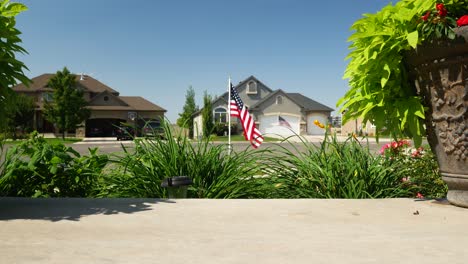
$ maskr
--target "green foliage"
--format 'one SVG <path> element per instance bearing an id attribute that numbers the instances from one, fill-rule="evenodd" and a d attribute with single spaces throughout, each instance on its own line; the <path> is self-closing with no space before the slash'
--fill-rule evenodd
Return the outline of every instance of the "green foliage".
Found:
<path id="1" fill-rule="evenodd" d="M 186 99 L 185 103 L 183 107 L 183 112 L 179 114 L 179 118 L 177 121 L 177 125 L 184 128 L 188 128 L 189 130 L 189 138 L 193 138 L 194 133 L 193 120 L 193 114 L 198 111 L 198 107 L 195 102 L 195 92 L 191 85 L 186 94 Z"/>
<path id="2" fill-rule="evenodd" d="M 437 0 L 402 0 L 393 5 L 388 5 L 375 14 L 368 14 L 354 23 L 351 29 L 355 31 L 349 39 L 352 43 L 350 47 L 351 51 L 346 59 L 350 59 L 344 77 L 349 79 L 350 90 L 337 103 L 345 113 L 343 117 L 343 122 L 362 117 L 364 122 L 369 121 L 375 125 L 378 131 L 385 127 L 389 130 L 394 138 L 401 138 L 404 134 L 414 139 L 418 146 L 424 133 L 424 107 L 415 89 L 408 79 L 404 58 L 404 52 L 414 48 L 427 38 L 428 34 L 420 24 L 422 15 L 435 7 Z M 446 1 L 447 9 L 468 13 L 468 6 L 465 0 Z"/>
<path id="3" fill-rule="evenodd" d="M 13 135 L 13 139 L 17 139 L 17 129 L 22 135 L 28 130 L 32 130 L 32 124 L 34 116 L 34 107 L 35 109 L 34 99 L 31 97 L 23 94 L 19 94 L 11 90 L 6 92 L 5 101 L 5 106 L 4 110 L 6 115 L 6 119 L 4 123 L 0 124 L 5 131 L 9 132 Z"/>
<path id="4" fill-rule="evenodd" d="M 28 86 L 31 81 L 24 73 L 27 68 L 24 63 L 16 59 L 16 54 L 27 54 L 26 50 L 20 46 L 21 40 L 19 36 L 21 33 L 16 27 L 16 22 L 15 17 L 20 13 L 28 9 L 25 5 L 18 3 L 10 3 L 9 0 L 0 0 L 0 55 L 0 124 L 4 124 L 6 116 L 8 116 L 5 111 L 6 107 L 6 103 L 5 98 L 10 88 L 18 83 L 18 80 Z"/>
<path id="5" fill-rule="evenodd" d="M 203 132 L 203 136 L 207 138 L 209 138 L 209 137 L 213 131 L 214 128 L 213 115 L 212 97 L 205 90 L 203 101 L 204 101 L 204 105 L 202 111 Z"/>
<path id="6" fill-rule="evenodd" d="M 383 165 L 384 160 L 380 157 L 372 155 L 366 147 L 361 145 L 351 137 L 345 142 L 338 142 L 335 136 L 327 137 L 320 145 L 316 146 L 305 141 L 301 142 L 306 151 L 300 151 L 295 144 L 289 143 L 288 147 L 280 145 L 281 150 L 279 155 L 272 156 L 268 162 L 268 170 L 276 187 L 274 196 L 281 198 L 383 198 L 410 196 L 410 192 L 402 187 L 402 172 L 393 164 Z"/>
<path id="7" fill-rule="evenodd" d="M 412 193 L 415 198 L 418 193 L 429 198 L 441 198 L 446 196 L 448 187 L 443 181 L 439 173 L 439 168 L 435 156 L 428 147 L 411 148 L 410 143 L 404 140 L 402 141 L 394 142 L 384 145 L 380 152 L 385 158 L 385 165 L 396 167 L 401 171 L 403 177 L 402 182 L 404 183 L 403 187 Z"/>
<path id="8" fill-rule="evenodd" d="M 99 155 L 96 149 L 90 149 L 90 156 L 82 156 L 70 147 L 67 147 L 62 144 L 49 144 L 43 138 L 38 136 L 37 132 L 32 132 L 30 139 L 10 148 L 7 152 L 3 169 L 0 173 L 0 196 L 43 197 L 87 197 L 92 195 L 97 180 L 108 160 L 107 155 Z"/>
<path id="9" fill-rule="evenodd" d="M 46 102 L 44 114 L 46 119 L 52 123 L 56 124 L 59 129 L 63 132 L 74 129 L 82 122 L 88 118 L 90 114 L 90 110 L 86 108 L 87 103 L 83 96 L 83 91 L 77 88 L 76 79 L 75 75 L 71 74 L 65 66 L 62 71 L 57 71 L 56 75 L 49 80 L 47 86 L 54 89 L 53 96 L 53 102 Z M 63 133 L 61 137 L 65 138 L 65 133 Z"/>
<path id="10" fill-rule="evenodd" d="M 0 58 L 0 90 L 11 87 L 17 84 L 17 79 L 26 85 L 32 82 L 25 76 L 24 71 L 27 67 L 22 62 L 17 60 L 15 53 L 26 54 L 26 50 L 19 45 L 22 42 L 19 36 L 22 32 L 15 28 L 16 24 L 15 17 L 20 13 L 28 9 L 26 6 L 20 3 L 10 3 L 9 0 L 0 0 L 0 34 L 1 38 L 0 43 L 0 48 L 2 56 Z"/>
<path id="11" fill-rule="evenodd" d="M 151 140 L 140 140 L 135 142 L 135 148 L 134 152 L 124 147 L 124 153 L 113 158 L 114 166 L 113 172 L 103 181 L 100 195 L 106 197 L 154 197 L 167 198 L 167 190 L 161 187 L 161 183 L 165 178 L 175 176 L 188 176 L 192 179 L 193 183 L 188 192 L 188 197 L 205 198 L 239 198 L 262 197 L 267 187 L 262 181 L 253 176 L 261 175 L 261 164 L 257 163 L 263 151 L 243 151 L 227 156 L 227 145 L 213 145 L 206 139 L 200 140 L 194 144 L 180 135 L 173 135 L 169 126 L 166 122 L 164 126 L 166 140 L 155 139 Z"/>

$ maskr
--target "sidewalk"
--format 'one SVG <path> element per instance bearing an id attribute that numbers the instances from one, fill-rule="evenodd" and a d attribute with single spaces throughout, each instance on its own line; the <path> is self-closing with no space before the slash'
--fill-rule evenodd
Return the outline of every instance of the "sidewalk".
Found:
<path id="1" fill-rule="evenodd" d="M 208 200 L 193 199 L 179 200 L 137 199 L 38 199 L 0 198 L 0 247 L 1 263 L 198 263 L 215 264 L 222 263 L 266 263 L 271 264 L 308 263 L 344 263 L 348 264 L 381 263 L 468 263 L 468 210 L 452 206 L 443 201 L 419 201 L 411 199 L 353 200 L 324 200 L 310 199 L 288 200 Z"/>

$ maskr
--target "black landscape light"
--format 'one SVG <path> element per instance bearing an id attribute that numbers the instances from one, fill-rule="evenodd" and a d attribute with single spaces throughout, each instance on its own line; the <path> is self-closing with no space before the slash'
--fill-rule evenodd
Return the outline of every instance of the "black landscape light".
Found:
<path id="1" fill-rule="evenodd" d="M 168 192 L 169 198 L 186 198 L 187 194 L 187 190 L 188 186 L 192 184 L 192 180 L 189 177 L 185 176 L 176 176 L 172 177 L 166 178 L 162 181 L 161 185 L 162 187 L 167 188 Z"/>

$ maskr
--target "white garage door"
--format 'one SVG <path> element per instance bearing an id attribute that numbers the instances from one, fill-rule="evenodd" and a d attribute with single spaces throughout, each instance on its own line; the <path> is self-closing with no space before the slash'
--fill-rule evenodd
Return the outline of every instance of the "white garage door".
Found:
<path id="1" fill-rule="evenodd" d="M 327 124 L 327 117 L 326 117 L 323 115 L 318 114 L 316 115 L 310 115 L 308 116 L 307 125 L 307 133 L 310 135 L 324 135 L 326 130 L 319 127 L 314 124 L 314 121 L 317 120 L 321 123 L 325 125 Z"/>
<path id="2" fill-rule="evenodd" d="M 260 124 L 259 128 L 262 134 L 270 134 L 271 137 L 277 135 L 285 137 L 291 136 L 299 133 L 300 129 L 299 117 L 290 116 L 286 115 L 282 115 L 280 116 L 264 116 L 260 118 Z"/>

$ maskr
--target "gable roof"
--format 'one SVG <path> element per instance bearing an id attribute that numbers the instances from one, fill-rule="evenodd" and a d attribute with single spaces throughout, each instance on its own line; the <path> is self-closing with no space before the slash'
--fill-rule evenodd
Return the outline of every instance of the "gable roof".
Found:
<path id="1" fill-rule="evenodd" d="M 239 92 L 240 92 L 238 88 L 245 84 L 246 83 L 252 80 L 256 81 L 258 83 L 262 84 L 270 93 L 274 91 L 266 85 L 255 77 L 255 76 L 252 75 L 240 82 L 236 85 L 234 85 L 234 88 Z M 220 100 L 227 104 L 228 102 L 228 100 L 224 99 L 228 97 L 228 92 L 226 91 L 220 96 L 211 101 L 213 105 L 215 104 Z M 194 116 L 200 114 L 203 108 L 200 108 L 198 111 L 193 114 Z"/>
<path id="2" fill-rule="evenodd" d="M 113 100 L 116 100 L 119 104 L 119 102 L 123 105 L 127 105 L 121 98 L 120 96 L 113 94 L 107 91 L 104 91 L 96 95 L 92 98 L 91 99 L 88 103 L 91 107 L 93 104 L 93 102 L 98 100 L 102 97 L 106 96 L 110 96 Z"/>
<path id="3" fill-rule="evenodd" d="M 83 75 L 83 77 L 75 74 L 75 78 L 77 85 L 82 87 L 86 89 L 87 91 L 95 93 L 99 93 L 105 91 L 109 92 L 116 95 L 119 95 L 119 93 L 106 85 L 91 77 L 87 75 Z M 47 73 L 38 76 L 31 79 L 32 81 L 29 88 L 22 83 L 11 88 L 16 91 L 23 92 L 48 91 L 52 91 L 52 89 L 47 86 L 49 79 L 56 75 L 54 74 Z"/>
<path id="4" fill-rule="evenodd" d="M 273 90 L 266 85 L 260 81 L 255 77 L 252 75 L 235 85 L 234 88 L 240 93 L 239 89 L 237 89 L 246 83 L 252 80 L 256 81 L 258 83 L 262 84 L 269 92 L 273 92 Z M 217 102 L 218 100 L 223 99 L 225 103 L 226 102 L 228 101 L 225 99 L 224 98 L 228 96 L 228 92 L 224 92 L 221 96 L 212 101 L 213 104 Z"/>
<path id="5" fill-rule="evenodd" d="M 167 110 L 149 101 L 142 97 L 138 96 L 120 96 L 119 98 L 123 101 L 128 105 L 138 111 L 161 111 L 166 112 Z"/>
<path id="6" fill-rule="evenodd" d="M 288 97 L 290 98 L 299 105 L 304 108 L 305 111 L 333 111 L 335 110 L 331 108 L 315 101 L 299 93 L 287 93 Z"/>

